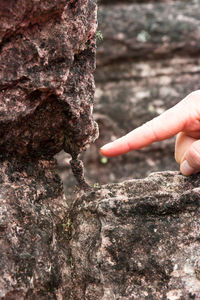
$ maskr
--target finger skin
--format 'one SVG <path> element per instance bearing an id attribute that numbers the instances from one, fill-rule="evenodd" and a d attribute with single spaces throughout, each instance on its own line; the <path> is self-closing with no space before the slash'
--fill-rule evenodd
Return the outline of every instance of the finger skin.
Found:
<path id="1" fill-rule="evenodd" d="M 188 176 L 195 173 L 199 172 L 200 168 L 200 165 L 198 164 L 198 160 L 196 157 L 196 150 L 194 154 L 194 149 L 192 148 L 199 147 L 200 145 L 199 146 L 200 141 L 199 140 L 190 136 L 183 132 L 182 132 L 177 135 L 175 149 L 175 159 L 178 164 L 180 164 L 180 170 L 183 175 Z M 193 161 L 194 159 L 196 164 L 196 166 L 191 163 L 191 157 Z M 191 166 L 193 165 L 194 167 Z"/>
<path id="2" fill-rule="evenodd" d="M 198 140 L 193 143 L 192 144 L 185 154 L 185 158 L 190 166 L 195 170 L 194 173 L 200 171 L 200 140 Z"/>
<path id="3" fill-rule="evenodd" d="M 163 140 L 178 134 L 177 136 L 175 150 L 175 159 L 180 165 L 180 170 L 182 174 L 187 176 L 193 174 L 200 172 L 200 90 L 198 90 L 188 95 L 188 96 L 176 105 L 161 115 L 148 122 L 119 139 L 102 147 L 100 152 L 105 156 L 110 157 L 124 154 L 132 150 L 140 149 L 153 143 L 154 142 Z"/>
<path id="4" fill-rule="evenodd" d="M 197 141 L 198 140 L 194 138 L 183 132 L 182 132 L 178 134 L 176 138 L 175 151 L 175 159 L 178 164 L 180 164 L 186 159 L 185 156 L 185 155 L 187 151 L 191 146 L 193 143 Z"/>
<path id="5" fill-rule="evenodd" d="M 192 115 L 188 116 L 188 104 L 183 100 L 173 107 L 165 112 L 161 115 L 146 123 L 140 127 L 132 131 L 123 137 L 120 138 L 111 143 L 108 144 L 101 148 L 101 154 L 108 157 L 112 157 L 124 154 L 132 150 L 137 150 L 147 146 L 154 142 L 163 140 L 173 136 L 180 132 L 184 130 L 185 127 L 188 122 L 188 118 L 192 117 Z"/>

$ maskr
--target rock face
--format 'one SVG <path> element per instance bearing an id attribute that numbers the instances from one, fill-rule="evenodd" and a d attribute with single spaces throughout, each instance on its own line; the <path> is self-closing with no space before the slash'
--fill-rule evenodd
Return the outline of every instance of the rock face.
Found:
<path id="1" fill-rule="evenodd" d="M 70 217 L 72 227 L 70 247 L 71 251 L 71 259 L 73 263 L 73 275 L 74 289 L 71 299 L 124 300 L 143 299 L 200 299 L 200 245 L 199 241 L 200 219 L 200 179 L 199 175 L 188 178 L 184 177 L 177 172 L 163 172 L 161 173 L 153 173 L 145 179 L 128 181 L 118 184 L 112 184 L 103 186 L 77 200 L 74 205 Z"/>
<path id="2" fill-rule="evenodd" d="M 1 162 L 1 167 L 0 176 L 1 180 L 0 193 L 0 236 L 1 240 L 0 247 L 0 299 L 10 300 L 33 299 L 61 299 L 66 293 L 70 281 L 66 266 L 68 262 L 67 258 L 67 249 L 65 245 L 61 245 L 64 241 L 63 227 L 66 222 L 67 208 L 67 204 L 63 195 L 63 190 L 62 185 L 58 176 L 55 172 L 55 161 L 35 161 L 31 162 L 10 160 L 10 161 Z"/>
<path id="3" fill-rule="evenodd" d="M 1 101 L 0 122 L 0 151 L 2 156 L 12 156 L 50 157 L 62 150 L 65 143 L 69 153 L 75 152 L 79 153 L 83 149 L 96 137 L 96 127 L 92 115 L 94 88 L 93 73 L 95 65 L 95 46 L 94 35 L 96 28 L 96 9 L 95 2 L 90 0 L 68 1 L 57 0 L 53 1 L 11 1 L 8 6 L 7 1 L 1 1 L 0 8 L 0 46 L 1 50 L 0 57 L 0 97 Z"/>
<path id="4" fill-rule="evenodd" d="M 0 234 L 1 238 L 0 255 L 0 298 L 5 300 L 38 299 L 68 299 L 68 290 L 71 284 L 68 251 L 65 232 L 67 228 L 67 203 L 64 196 L 62 184 L 55 172 L 55 163 L 53 156 L 64 148 L 73 158 L 73 168 L 78 154 L 97 137 L 97 127 L 92 116 L 94 92 L 94 85 L 93 74 L 95 61 L 96 2 L 92 0 L 76 0 L 65 1 L 61 0 L 39 1 L 22 0 L 16 1 L 4 1 L 0 1 L 0 154 Z"/>

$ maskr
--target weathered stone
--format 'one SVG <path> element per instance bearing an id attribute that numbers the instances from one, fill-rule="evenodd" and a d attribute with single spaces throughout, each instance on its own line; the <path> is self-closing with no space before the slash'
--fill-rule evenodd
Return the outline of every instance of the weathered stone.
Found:
<path id="1" fill-rule="evenodd" d="M 66 265 L 71 263 L 67 260 L 68 251 L 67 246 L 67 237 L 64 232 L 67 230 L 67 203 L 63 195 L 63 188 L 60 180 L 58 176 L 55 172 L 55 161 L 21 161 L 12 159 L 12 160 L 1 163 L 0 174 L 1 183 L 0 188 L 0 236 L 1 240 L 0 247 L 0 299 L 10 300 L 35 299 L 68 299 L 63 298 L 67 291 L 70 283 L 70 269 Z"/>
<path id="2" fill-rule="evenodd" d="M 72 223 L 72 231 L 70 245 L 73 264 L 73 273 L 74 287 L 71 299 L 112 300 L 117 299 L 121 300 L 146 299 L 200 299 L 200 280 L 199 276 L 200 260 L 200 246 L 199 241 L 200 221 L 200 175 L 193 176 L 188 178 L 184 177 L 177 172 L 152 173 L 147 179 L 125 181 L 120 184 L 111 184 L 100 187 L 91 193 L 78 198 L 71 210 L 70 219 Z"/>
<path id="3" fill-rule="evenodd" d="M 73 167 L 80 184 L 84 183 L 82 164 L 77 159 L 78 154 L 88 146 L 97 136 L 97 127 L 92 117 L 94 94 L 94 84 L 93 73 L 95 65 L 96 0 L 59 0 L 35 1 L 31 0 L 7 1 L 2 0 L 0 4 L 0 153 L 0 294 L 1 300 L 67 299 L 72 288 L 71 273 L 70 251 L 68 247 L 68 232 L 70 228 L 67 216 L 68 206 L 60 179 L 55 172 L 56 166 L 53 156 L 63 149 L 71 154 Z"/>
<path id="4" fill-rule="evenodd" d="M 90 0 L 67 1 L 30 1 L 20 0 L 22 1 L 1 2 L 0 13 L 0 35 L 1 39 L 0 66 L 0 97 L 1 101 L 0 120 L 0 151 L 2 156 L 12 156 L 51 157 L 62 149 L 65 143 L 65 149 L 70 153 L 79 153 L 97 137 L 97 129 L 92 116 L 94 89 L 93 73 L 95 65 L 95 46 L 94 35 L 96 28 L 96 9 L 95 2 Z"/>

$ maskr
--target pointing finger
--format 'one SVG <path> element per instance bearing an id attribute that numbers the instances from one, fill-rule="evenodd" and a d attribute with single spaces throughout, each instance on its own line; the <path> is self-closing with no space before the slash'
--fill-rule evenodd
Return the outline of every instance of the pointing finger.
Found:
<path id="1" fill-rule="evenodd" d="M 124 154 L 132 150 L 137 150 L 149 145 L 156 141 L 160 141 L 166 139 L 175 135 L 184 129 L 186 122 L 188 122 L 188 109 L 183 100 L 173 107 L 165 112 L 161 115 L 146 123 L 140 127 L 132 131 L 126 135 L 118 139 L 113 142 L 108 144 L 101 148 L 101 153 L 105 156 L 111 157 Z"/>

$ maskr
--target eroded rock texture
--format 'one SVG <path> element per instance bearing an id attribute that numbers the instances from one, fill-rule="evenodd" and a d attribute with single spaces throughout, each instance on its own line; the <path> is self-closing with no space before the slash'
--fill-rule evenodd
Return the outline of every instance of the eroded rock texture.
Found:
<path id="1" fill-rule="evenodd" d="M 75 157 L 97 137 L 97 127 L 92 116 L 94 92 L 94 85 L 93 74 L 95 62 L 96 0 L 71 0 L 29 1 L 31 0 L 7 1 L 2 0 L 0 6 L 0 181 L 0 298 L 5 300 L 40 299 L 68 299 L 68 291 L 71 281 L 67 246 L 65 230 L 67 231 L 67 203 L 64 197 L 62 184 L 55 172 L 55 163 L 53 156 L 63 148 L 72 155 L 74 165 L 78 164 Z"/>
<path id="2" fill-rule="evenodd" d="M 94 54 L 95 50 L 94 34 L 96 29 L 96 10 L 95 1 L 90 0 L 70 1 L 55 0 L 51 1 L 22 1 L 1 1 L 0 8 L 0 67 L 0 97 L 1 101 L 0 120 L 0 151 L 2 156 L 12 156 L 51 157 L 62 149 L 65 142 L 67 143 L 66 149 L 70 153 L 79 152 L 96 137 L 96 128 L 92 116 L 94 90 L 93 73 L 95 62 Z"/>
<path id="3" fill-rule="evenodd" d="M 0 177 L 1 181 L 0 192 L 0 271 L 0 299 L 10 300 L 35 299 L 68 299 L 63 296 L 67 294 L 68 286 L 70 283 L 70 275 L 67 270 L 67 264 L 70 264 L 67 259 L 67 239 L 63 233 L 64 228 L 67 218 L 67 204 L 63 194 L 63 187 L 57 174 L 55 174 L 55 162 L 43 160 L 30 162 L 14 160 L 1 163 Z"/>
<path id="4" fill-rule="evenodd" d="M 177 299 L 200 299 L 200 245 L 199 241 L 200 223 L 200 179 L 199 175 L 188 178 L 184 177 L 177 172 L 164 172 L 162 173 L 153 173 L 145 179 L 128 181 L 118 184 L 112 184 L 103 186 L 77 200 L 71 211 L 72 232 L 70 245 L 71 249 L 71 259 L 73 263 L 73 271 L 74 289 L 71 299 L 112 300 L 122 300 L 167 299 L 172 300 Z"/>

